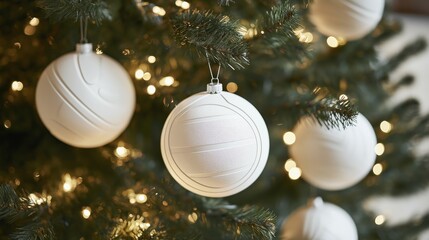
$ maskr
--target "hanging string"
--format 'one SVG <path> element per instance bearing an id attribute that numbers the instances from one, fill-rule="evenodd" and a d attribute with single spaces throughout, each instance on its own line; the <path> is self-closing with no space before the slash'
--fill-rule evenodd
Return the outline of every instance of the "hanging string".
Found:
<path id="1" fill-rule="evenodd" d="M 214 77 L 210 61 L 209 56 L 207 50 L 206 52 L 206 56 L 207 60 L 210 73 L 211 77 L 211 83 L 212 85 L 214 81 L 217 81 L 216 84 L 219 84 L 219 78 L 220 70 L 221 66 L 219 65 L 217 72 L 217 73 L 216 77 Z"/>
<path id="2" fill-rule="evenodd" d="M 85 21 L 81 15 L 80 20 L 80 34 L 81 38 L 80 39 L 80 43 L 86 43 L 88 42 L 87 37 L 87 31 L 88 19 L 89 18 L 85 17 Z"/>

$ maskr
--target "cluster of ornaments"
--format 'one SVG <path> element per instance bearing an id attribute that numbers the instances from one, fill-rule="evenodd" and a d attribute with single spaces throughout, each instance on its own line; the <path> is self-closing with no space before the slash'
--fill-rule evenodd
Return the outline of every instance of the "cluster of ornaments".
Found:
<path id="1" fill-rule="evenodd" d="M 327 36 L 342 37 L 349 41 L 362 38 L 373 30 L 381 19 L 383 13 L 385 1 L 383 0 L 314 0 L 309 7 L 309 19 L 316 27 L 319 32 Z"/>

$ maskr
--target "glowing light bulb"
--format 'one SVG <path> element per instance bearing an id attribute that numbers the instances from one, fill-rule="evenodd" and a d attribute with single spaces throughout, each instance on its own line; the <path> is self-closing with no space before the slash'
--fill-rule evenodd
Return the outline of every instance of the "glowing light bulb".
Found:
<path id="1" fill-rule="evenodd" d="M 326 41 L 329 47 L 334 48 L 338 47 L 339 45 L 338 41 L 335 37 L 331 36 L 329 37 L 328 37 Z"/>
<path id="2" fill-rule="evenodd" d="M 147 200 L 148 199 L 146 194 L 137 194 L 135 198 L 138 204 L 139 203 L 145 203 Z"/>
<path id="3" fill-rule="evenodd" d="M 380 124 L 380 130 L 385 133 L 389 133 L 392 129 L 392 124 L 387 121 L 382 121 Z"/>
<path id="4" fill-rule="evenodd" d="M 184 0 L 181 4 L 181 8 L 186 10 L 187 9 L 191 8 L 190 7 L 190 3 L 189 3 L 185 1 Z"/>
<path id="5" fill-rule="evenodd" d="M 382 225 L 385 221 L 386 220 L 384 216 L 383 215 L 380 215 L 376 216 L 375 220 L 375 224 L 378 225 Z"/>
<path id="6" fill-rule="evenodd" d="M 13 81 L 11 85 L 11 89 L 14 91 L 20 91 L 22 90 L 24 86 L 22 82 L 18 81 Z"/>
<path id="7" fill-rule="evenodd" d="M 81 213 L 83 218 L 88 219 L 90 217 L 91 213 L 91 208 L 89 207 L 83 207 Z"/>
<path id="8" fill-rule="evenodd" d="M 289 159 L 285 162 L 284 167 L 287 172 L 289 172 L 292 168 L 296 167 L 296 163 L 293 159 Z"/>
<path id="9" fill-rule="evenodd" d="M 238 89 L 238 85 L 234 82 L 229 82 L 226 87 L 227 91 L 233 93 L 235 93 Z"/>
<path id="10" fill-rule="evenodd" d="M 378 163 L 374 165 L 372 170 L 375 175 L 379 175 L 381 174 L 383 170 L 383 166 L 379 163 Z"/>
<path id="11" fill-rule="evenodd" d="M 290 131 L 286 132 L 283 136 L 283 140 L 286 145 L 291 145 L 295 143 L 296 139 L 296 137 L 294 133 Z"/>
<path id="12" fill-rule="evenodd" d="M 30 25 L 36 27 L 34 26 L 38 26 L 40 22 L 38 18 L 34 17 L 29 21 L 29 23 Z"/>
<path id="13" fill-rule="evenodd" d="M 175 4 L 177 7 L 181 7 L 181 6 L 183 2 L 184 1 L 178 0 L 176 0 L 175 3 Z"/>
<path id="14" fill-rule="evenodd" d="M 194 211 L 193 213 L 188 215 L 188 221 L 192 223 L 194 223 L 198 220 L 198 216 Z"/>
<path id="15" fill-rule="evenodd" d="M 170 86 L 174 84 L 175 79 L 171 76 L 167 76 L 163 78 L 159 81 L 159 84 L 162 86 Z"/>
<path id="16" fill-rule="evenodd" d="M 123 146 L 118 146 L 115 150 L 115 155 L 120 158 L 124 158 L 126 157 L 130 154 L 130 150 L 126 148 Z"/>
<path id="17" fill-rule="evenodd" d="M 154 56 L 149 56 L 147 59 L 149 63 L 155 63 L 156 61 L 156 57 Z"/>
<path id="18" fill-rule="evenodd" d="M 145 72 L 143 76 L 143 80 L 147 81 L 151 79 L 151 74 L 149 72 Z"/>
<path id="19" fill-rule="evenodd" d="M 156 87 L 153 85 L 149 85 L 147 88 L 147 92 L 149 95 L 153 95 L 156 91 Z"/>
<path id="20" fill-rule="evenodd" d="M 301 173 L 302 173 L 301 169 L 297 167 L 293 167 L 289 170 L 289 174 L 288 175 L 291 180 L 296 180 L 300 178 L 301 177 Z"/>
<path id="21" fill-rule="evenodd" d="M 383 143 L 377 143 L 374 149 L 376 154 L 376 155 L 380 156 L 384 153 L 385 149 L 385 147 Z"/>
<path id="22" fill-rule="evenodd" d="M 138 81 L 139 80 L 143 79 L 144 73 L 145 72 L 141 69 L 137 69 L 135 72 L 135 77 Z"/>

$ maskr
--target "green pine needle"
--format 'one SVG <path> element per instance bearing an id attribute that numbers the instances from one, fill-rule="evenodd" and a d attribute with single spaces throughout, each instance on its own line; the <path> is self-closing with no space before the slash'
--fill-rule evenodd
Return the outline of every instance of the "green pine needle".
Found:
<path id="1" fill-rule="evenodd" d="M 83 19 L 87 19 L 94 22 L 98 24 L 105 20 L 111 20 L 112 18 L 110 11 L 107 4 L 101 0 L 39 0 L 38 4 L 41 8 L 45 10 L 47 17 L 52 19 L 58 21 L 69 19 L 76 21 Z"/>
<path id="2" fill-rule="evenodd" d="M 196 10 L 180 13 L 171 19 L 175 38 L 178 43 L 183 46 L 188 46 L 195 49 L 199 56 L 205 56 L 207 53 L 211 61 L 217 62 L 219 64 L 223 67 L 229 67 L 234 70 L 237 69 L 243 69 L 245 65 L 249 65 L 248 54 L 248 49 L 247 45 L 243 40 L 242 34 L 240 34 L 238 24 L 234 21 L 230 21 L 228 17 L 220 15 L 215 15 L 209 12 L 202 13 Z"/>
<path id="3" fill-rule="evenodd" d="M 218 0 L 219 4 L 219 5 L 223 6 L 227 6 L 232 3 L 234 3 L 234 0 Z"/>

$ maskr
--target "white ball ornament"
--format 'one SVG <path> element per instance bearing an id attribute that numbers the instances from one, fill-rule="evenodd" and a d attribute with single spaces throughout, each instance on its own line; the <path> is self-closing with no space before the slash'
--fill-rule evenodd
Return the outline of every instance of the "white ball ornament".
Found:
<path id="1" fill-rule="evenodd" d="M 43 123 L 54 136 L 65 143 L 75 147 L 88 148 L 98 147 L 108 143 L 118 137 L 129 124 L 135 108 L 135 92 L 134 87 L 128 74 L 119 63 L 104 54 L 100 55 L 96 54 L 92 51 L 92 44 L 77 44 L 76 52 L 68 53 L 53 61 L 43 72 L 38 82 L 36 90 L 36 103 L 37 111 Z"/>
<path id="2" fill-rule="evenodd" d="M 383 0 L 314 0 L 309 7 L 309 18 L 310 20 L 322 34 L 329 36 L 340 37 L 350 40 L 354 40 L 362 38 L 374 29 L 382 17 L 385 1 Z"/>
<path id="3" fill-rule="evenodd" d="M 370 171 L 374 163 L 376 156 L 374 148 L 376 144 L 376 136 L 371 125 L 365 117 L 360 112 L 357 116 L 355 125 L 342 129 L 333 128 L 328 130 L 325 126 L 319 125 L 313 118 L 307 117 L 300 120 L 293 130 L 296 136 L 296 142 L 290 146 L 291 154 L 297 165 L 302 171 L 302 175 L 305 180 L 314 186 L 326 190 L 341 190 L 352 186 L 364 178 Z"/>
<path id="4" fill-rule="evenodd" d="M 168 171 L 179 184 L 191 192 L 208 197 L 224 197 L 238 193 L 252 184 L 260 175 L 267 161 L 269 149 L 269 141 L 268 130 L 262 117 L 253 105 L 241 97 L 227 92 L 223 92 L 221 84 L 209 84 L 206 92 L 202 92 L 191 96 L 181 102 L 169 115 L 163 127 L 161 138 L 161 153 Z"/>
<path id="5" fill-rule="evenodd" d="M 357 230 L 354 222 L 347 212 L 346 212 L 341 208 L 333 204 L 325 202 L 319 197 L 312 201 L 306 206 L 300 208 L 294 211 L 285 221 L 282 226 L 280 238 L 284 240 L 357 240 L 358 238 Z"/>

